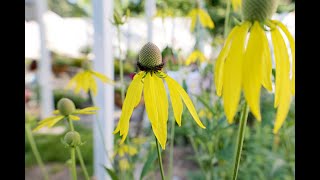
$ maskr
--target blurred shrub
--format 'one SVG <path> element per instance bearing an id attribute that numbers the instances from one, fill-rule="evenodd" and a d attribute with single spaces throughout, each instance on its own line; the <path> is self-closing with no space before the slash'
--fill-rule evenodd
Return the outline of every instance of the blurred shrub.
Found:
<path id="1" fill-rule="evenodd" d="M 83 96 L 76 94 L 72 91 L 68 90 L 58 89 L 53 91 L 54 96 L 54 100 L 55 108 L 57 108 L 56 106 L 58 101 L 62 98 L 68 98 L 72 100 L 75 104 L 76 108 L 82 108 L 86 107 L 86 104 L 84 103 L 88 102 L 88 98 L 84 98 Z"/>

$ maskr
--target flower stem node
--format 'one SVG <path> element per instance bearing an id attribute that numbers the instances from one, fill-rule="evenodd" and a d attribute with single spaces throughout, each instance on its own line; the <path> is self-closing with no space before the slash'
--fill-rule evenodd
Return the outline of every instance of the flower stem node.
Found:
<path id="1" fill-rule="evenodd" d="M 92 66 L 89 60 L 84 60 L 82 63 L 82 68 L 85 70 L 91 70 L 92 68 Z"/>
<path id="2" fill-rule="evenodd" d="M 60 99 L 57 105 L 58 109 L 61 114 L 62 115 L 66 116 L 71 114 L 76 110 L 75 105 L 70 99 L 66 98 L 61 98 L 63 99 Z"/>
<path id="3" fill-rule="evenodd" d="M 79 133 L 75 131 L 69 131 L 64 137 L 64 142 L 63 140 L 64 144 L 66 144 L 68 146 L 73 148 L 77 146 L 82 145 L 81 138 Z"/>
<path id="4" fill-rule="evenodd" d="M 243 19 L 246 21 L 258 21 L 263 23 L 264 22 L 268 19 L 272 18 L 271 17 L 275 12 L 278 4 L 278 0 L 243 0 L 242 3 L 242 11 Z"/>
<path id="5" fill-rule="evenodd" d="M 162 60 L 162 56 L 159 48 L 154 44 L 150 42 L 146 44 L 145 44 L 140 51 L 139 55 L 139 59 L 137 64 L 140 70 L 145 71 L 157 71 L 162 69 L 164 65 L 163 61 Z"/>

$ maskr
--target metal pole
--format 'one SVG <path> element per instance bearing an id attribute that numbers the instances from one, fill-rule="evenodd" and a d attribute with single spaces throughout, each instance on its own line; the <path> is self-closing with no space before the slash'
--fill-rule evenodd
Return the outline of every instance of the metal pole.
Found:
<path id="1" fill-rule="evenodd" d="M 51 61 L 47 47 L 46 38 L 46 34 L 45 25 L 43 20 L 44 14 L 47 10 L 47 1 L 45 0 L 35 0 L 36 16 L 39 27 L 40 37 L 40 51 L 39 66 L 38 75 L 40 90 L 40 105 L 41 109 L 40 116 L 41 119 L 49 116 L 52 115 L 53 107 L 53 100 L 52 89 L 51 84 L 52 80 Z"/>
<path id="2" fill-rule="evenodd" d="M 105 152 L 105 149 L 108 153 L 108 156 L 111 157 L 113 150 L 113 135 L 112 133 L 114 129 L 114 90 L 113 86 L 103 84 L 99 80 L 98 85 L 98 93 L 95 99 L 96 105 L 100 108 L 97 119 L 98 121 L 94 121 L 94 173 L 97 180 L 101 180 L 110 179 L 105 170 L 103 166 L 111 168 L 111 163 Z M 94 70 L 106 75 L 107 76 L 112 79 L 114 79 L 114 69 L 112 45 L 112 39 L 113 35 L 112 30 L 112 25 L 110 22 L 113 12 L 113 1 L 109 0 L 104 1 L 98 0 L 93 0 L 93 13 L 94 35 L 94 44 L 93 48 L 94 56 Z M 105 143 L 102 142 L 101 136 L 98 125 L 101 128 Z"/>
<path id="3" fill-rule="evenodd" d="M 152 20 L 156 10 L 156 5 L 155 0 L 146 0 L 145 5 L 145 9 L 147 25 L 148 36 L 147 37 L 148 42 L 152 42 L 153 40 L 153 24 Z"/>

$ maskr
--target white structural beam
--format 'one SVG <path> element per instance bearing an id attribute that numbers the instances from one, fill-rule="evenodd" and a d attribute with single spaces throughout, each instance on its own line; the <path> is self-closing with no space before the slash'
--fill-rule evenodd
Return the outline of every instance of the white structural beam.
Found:
<path id="1" fill-rule="evenodd" d="M 156 9 L 156 1 L 154 0 L 146 0 L 145 5 L 145 10 L 147 25 L 147 30 L 148 34 L 147 38 L 148 42 L 152 42 L 153 40 L 153 16 L 155 15 Z"/>
<path id="2" fill-rule="evenodd" d="M 46 32 L 43 18 L 44 14 L 47 10 L 47 1 L 45 0 L 36 0 L 35 3 L 36 11 L 36 15 L 37 21 L 39 25 L 40 39 L 40 53 L 38 75 L 40 90 L 40 104 L 41 108 L 40 117 L 42 118 L 47 117 L 52 115 L 53 107 L 53 99 L 51 83 L 52 81 L 51 60 L 49 54 L 48 47 L 47 49 Z"/>
<path id="3" fill-rule="evenodd" d="M 113 152 L 113 144 L 114 116 L 114 90 L 113 86 L 103 84 L 100 80 L 98 83 L 98 93 L 95 99 L 95 105 L 99 107 L 100 109 L 97 116 L 97 121 L 94 121 L 94 173 L 97 180 L 101 180 L 110 179 L 105 170 L 103 166 L 111 168 L 111 163 L 109 158 Z M 94 34 L 94 43 L 93 47 L 94 59 L 94 70 L 99 72 L 107 76 L 112 79 L 114 79 L 114 69 L 112 45 L 112 39 L 113 35 L 112 30 L 112 25 L 110 22 L 113 12 L 113 0 L 93 0 L 93 12 Z M 107 150 L 108 156 L 106 153 Z"/>

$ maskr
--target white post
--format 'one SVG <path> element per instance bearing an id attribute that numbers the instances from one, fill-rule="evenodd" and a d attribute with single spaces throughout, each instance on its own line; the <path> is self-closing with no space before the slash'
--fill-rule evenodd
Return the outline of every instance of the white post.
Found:
<path id="1" fill-rule="evenodd" d="M 53 99 L 51 83 L 52 80 L 51 61 L 47 47 L 46 38 L 46 34 L 45 27 L 43 19 L 44 14 L 47 10 L 47 1 L 45 0 L 35 0 L 36 16 L 39 27 L 40 37 L 40 51 L 39 66 L 38 75 L 40 90 L 40 102 L 41 108 L 40 117 L 43 118 L 47 117 L 52 115 L 53 107 Z"/>
<path id="2" fill-rule="evenodd" d="M 100 109 L 98 113 L 97 121 L 94 121 L 94 173 L 97 180 L 101 180 L 110 179 L 105 170 L 103 166 L 111 168 L 111 163 L 109 158 L 113 152 L 113 140 L 114 120 L 114 90 L 113 86 L 106 85 L 99 81 L 98 84 L 98 93 L 95 99 L 96 104 Z M 94 70 L 99 72 L 113 79 L 114 75 L 113 59 L 112 48 L 112 25 L 110 22 L 113 12 L 113 0 L 100 1 L 102 0 L 93 0 L 93 12 L 94 34 L 94 43 L 93 47 L 94 57 Z M 99 127 L 103 131 L 101 132 L 99 131 Z M 106 151 L 108 152 L 108 156 L 106 155 Z M 102 132 L 103 137 L 100 136 Z"/>
<path id="3" fill-rule="evenodd" d="M 153 24 L 152 20 L 156 10 L 156 5 L 155 0 L 146 0 L 145 5 L 145 9 L 147 25 L 148 34 L 147 38 L 148 42 L 152 42 L 153 40 Z"/>

